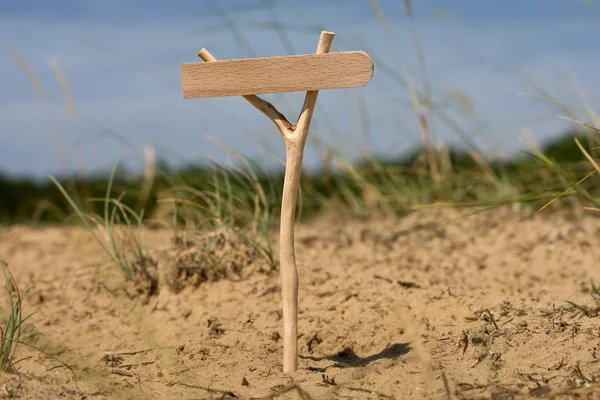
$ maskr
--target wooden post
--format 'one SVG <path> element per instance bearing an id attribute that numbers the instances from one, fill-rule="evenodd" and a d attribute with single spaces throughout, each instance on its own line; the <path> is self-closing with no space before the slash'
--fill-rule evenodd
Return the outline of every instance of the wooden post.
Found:
<path id="1" fill-rule="evenodd" d="M 280 223 L 280 269 L 283 315 L 283 373 L 292 373 L 297 370 L 298 362 L 298 275 L 295 257 L 294 238 L 295 211 L 300 182 L 304 149 L 318 95 L 320 89 L 329 89 L 364 86 L 373 76 L 374 66 L 369 56 L 362 52 L 329 53 L 334 37 L 334 32 L 322 31 L 315 55 L 278 57 L 225 61 L 218 61 L 204 48 L 197 55 L 207 63 L 182 64 L 182 81 L 185 98 L 193 98 L 241 95 L 275 124 L 284 139 L 286 151 L 286 164 Z M 306 90 L 304 103 L 296 124 L 292 125 L 272 104 L 258 97 L 256 93 L 276 93 Z"/>

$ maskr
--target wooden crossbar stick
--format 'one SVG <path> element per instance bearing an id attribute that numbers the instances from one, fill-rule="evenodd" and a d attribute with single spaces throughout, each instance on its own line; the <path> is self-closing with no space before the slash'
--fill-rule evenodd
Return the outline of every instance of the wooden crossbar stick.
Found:
<path id="1" fill-rule="evenodd" d="M 243 95 L 242 97 L 273 121 L 283 136 L 285 132 L 294 130 L 294 126 L 287 120 L 285 116 L 281 113 L 270 103 L 255 95 Z M 215 62 L 217 61 L 207 49 L 203 48 L 197 55 L 205 62 Z"/>

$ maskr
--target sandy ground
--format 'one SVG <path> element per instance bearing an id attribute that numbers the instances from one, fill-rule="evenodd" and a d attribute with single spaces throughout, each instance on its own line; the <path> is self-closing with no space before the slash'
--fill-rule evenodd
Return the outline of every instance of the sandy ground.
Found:
<path id="1" fill-rule="evenodd" d="M 37 312 L 26 325 L 22 340 L 37 349 L 21 345 L 17 354 L 16 372 L 0 374 L 0 397 L 44 399 L 182 399 L 267 397 L 278 394 L 278 398 L 349 399 L 600 398 L 600 390 L 595 383 L 600 376 L 600 320 L 593 309 L 586 313 L 566 310 L 568 300 L 594 307 L 589 281 L 600 281 L 598 221 L 590 216 L 580 220 L 565 215 L 521 212 L 502 209 L 443 224 L 459 211 L 426 211 L 399 218 L 377 218 L 355 222 L 328 216 L 297 227 L 297 257 L 300 275 L 299 371 L 291 377 L 281 373 L 282 352 L 279 277 L 250 248 L 221 237 L 212 242 L 212 254 L 224 255 L 220 262 L 230 276 L 202 283 L 196 276 L 179 280 L 179 291 L 171 294 L 163 284 L 159 294 L 148 297 L 135 294 L 83 229 L 14 227 L 0 232 L 0 258 L 7 261 L 21 288 L 34 285 L 23 312 Z M 146 236 L 164 278 L 170 270 L 164 266 L 202 265 L 210 262 L 173 243 L 172 232 L 153 229 Z M 6 312 L 6 297 L 1 297 L 3 318 Z M 204 277 L 218 276 L 206 269 Z"/>

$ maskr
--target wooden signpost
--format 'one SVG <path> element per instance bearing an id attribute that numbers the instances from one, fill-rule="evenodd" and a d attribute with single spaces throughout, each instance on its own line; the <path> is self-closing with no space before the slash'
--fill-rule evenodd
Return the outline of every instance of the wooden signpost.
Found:
<path id="1" fill-rule="evenodd" d="M 374 71 L 373 61 L 366 53 L 358 51 L 329 53 L 335 33 L 322 31 L 316 54 L 306 55 L 218 61 L 204 48 L 198 55 L 204 62 L 181 65 L 182 86 L 185 99 L 241 95 L 275 123 L 283 138 L 286 148 L 286 163 L 280 224 L 280 267 L 283 313 L 283 373 L 292 373 L 297 370 L 298 356 L 298 279 L 294 248 L 294 229 L 295 211 L 305 145 L 319 90 L 359 87 L 366 85 L 372 78 Z M 296 124 L 292 125 L 272 104 L 256 96 L 258 94 L 291 92 L 306 91 L 304 103 Z"/>

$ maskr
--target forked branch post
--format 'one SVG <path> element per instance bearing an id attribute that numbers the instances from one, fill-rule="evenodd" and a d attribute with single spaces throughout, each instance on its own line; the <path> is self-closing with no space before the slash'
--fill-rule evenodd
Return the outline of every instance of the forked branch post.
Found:
<path id="1" fill-rule="evenodd" d="M 363 86 L 371 80 L 374 70 L 372 59 L 362 51 L 330 53 L 335 33 L 323 31 L 315 54 L 279 57 L 218 61 L 204 48 L 197 54 L 205 63 L 182 64 L 182 81 L 184 98 L 199 98 L 241 95 L 275 124 L 284 139 L 286 151 L 286 166 L 282 200 L 280 227 L 280 273 L 283 311 L 283 373 L 292 373 L 297 370 L 298 360 L 298 276 L 295 257 L 294 236 L 295 211 L 300 182 L 304 150 L 319 90 L 346 88 Z M 272 104 L 260 98 L 255 94 L 291 92 L 306 91 L 304 102 L 296 123 L 292 125 Z"/>
<path id="2" fill-rule="evenodd" d="M 302 167 L 304 149 L 319 91 L 315 90 L 306 92 L 304 103 L 296 124 L 292 125 L 272 104 L 255 95 L 243 95 L 245 99 L 269 118 L 276 126 L 284 139 L 286 151 L 286 163 L 280 222 L 280 269 L 283 312 L 283 373 L 291 373 L 297 371 L 298 355 L 298 276 L 295 258 L 294 233 L 295 211 Z M 331 32 L 322 31 L 316 53 L 321 54 L 329 52 L 335 35 Z M 205 62 L 217 61 L 206 49 L 202 49 L 198 55 Z"/>

